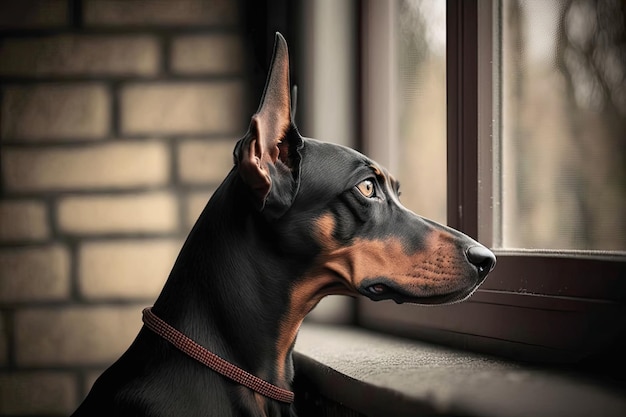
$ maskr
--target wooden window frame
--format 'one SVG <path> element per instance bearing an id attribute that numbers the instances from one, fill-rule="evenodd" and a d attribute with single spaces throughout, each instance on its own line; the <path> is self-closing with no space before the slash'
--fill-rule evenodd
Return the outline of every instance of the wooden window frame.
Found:
<path id="1" fill-rule="evenodd" d="M 401 334 L 519 359 L 556 362 L 568 362 L 609 354 L 623 346 L 626 329 L 626 259 L 623 255 L 606 252 L 521 250 L 494 250 L 498 258 L 497 267 L 477 292 L 466 302 L 448 306 L 428 307 L 359 301 L 357 316 L 360 326 Z M 493 202 L 498 200 L 499 180 L 492 175 L 494 155 L 498 156 L 499 116 L 499 95 L 494 93 L 499 87 L 498 74 L 492 72 L 493 62 L 499 62 L 498 47 L 493 48 L 494 13 L 499 17 L 501 7 L 499 1 L 447 0 L 447 54 L 448 158 L 447 213 L 449 225 L 462 231 L 491 247 L 498 245 L 491 237 L 499 234 L 498 225 L 493 222 Z M 361 119 L 376 124 L 376 117 L 365 102 Z M 365 1 L 363 21 L 370 23 L 374 15 L 368 12 L 367 4 L 372 2 Z M 368 151 L 368 143 L 377 139 L 366 137 L 364 147 Z M 390 115 L 382 116 L 383 123 L 389 124 Z M 368 78 L 364 77 L 364 91 L 368 91 Z M 365 126 L 364 132 L 378 130 Z M 365 70 L 372 63 L 365 60 Z"/>

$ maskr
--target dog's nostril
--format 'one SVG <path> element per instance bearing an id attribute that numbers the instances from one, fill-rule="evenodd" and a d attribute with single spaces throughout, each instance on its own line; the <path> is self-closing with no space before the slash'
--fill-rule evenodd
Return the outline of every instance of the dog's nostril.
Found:
<path id="1" fill-rule="evenodd" d="M 471 246 L 466 252 L 469 262 L 476 266 L 480 275 L 483 276 L 490 272 L 495 266 L 496 262 L 496 258 L 494 254 L 488 249 L 482 246 Z"/>

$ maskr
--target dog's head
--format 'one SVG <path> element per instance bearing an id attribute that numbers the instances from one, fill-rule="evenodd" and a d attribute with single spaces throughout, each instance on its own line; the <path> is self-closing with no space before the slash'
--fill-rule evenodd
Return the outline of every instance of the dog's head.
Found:
<path id="1" fill-rule="evenodd" d="M 466 298 L 476 289 L 495 265 L 495 257 L 488 249 L 462 233 L 419 216 L 404 207 L 399 200 L 399 183 L 391 174 L 373 160 L 349 148 L 302 137 L 295 126 L 292 116 L 287 46 L 283 37 L 277 33 L 271 69 L 259 109 L 252 119 L 248 134 L 236 144 L 234 155 L 240 177 L 249 189 L 253 204 L 265 219 L 275 235 L 277 249 L 289 257 L 300 260 L 308 266 L 297 292 L 304 294 L 322 296 L 333 293 L 360 294 L 375 300 L 392 299 L 398 302 L 433 304 L 457 302 Z"/>

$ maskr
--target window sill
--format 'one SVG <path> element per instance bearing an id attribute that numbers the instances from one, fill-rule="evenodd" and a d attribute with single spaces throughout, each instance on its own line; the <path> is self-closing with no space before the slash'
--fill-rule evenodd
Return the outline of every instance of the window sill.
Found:
<path id="1" fill-rule="evenodd" d="M 527 365 L 417 341 L 401 339 L 359 329 L 306 323 L 302 328 L 295 348 L 296 384 L 296 395 L 307 403 L 297 409 L 311 410 L 312 404 L 319 408 L 312 415 L 387 416 L 413 416 L 417 414 L 450 416 L 469 415 L 510 417 L 535 415 L 552 416 L 622 416 L 626 415 L 626 391 L 623 383 L 613 383 L 574 372 Z M 319 409 L 321 403 L 332 404 L 333 414 Z"/>

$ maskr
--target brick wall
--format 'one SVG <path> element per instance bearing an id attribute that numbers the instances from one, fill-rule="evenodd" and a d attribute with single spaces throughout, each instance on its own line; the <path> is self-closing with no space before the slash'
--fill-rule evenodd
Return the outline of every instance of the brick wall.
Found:
<path id="1" fill-rule="evenodd" d="M 230 169 L 233 143 L 244 131 L 248 120 L 244 45 L 237 2 L 226 0 L 26 0 L 0 2 L 0 176 L 0 416 L 67 415 L 80 402 L 99 373 L 124 351 L 140 328 L 140 308 L 151 304 L 163 285 L 184 238 L 214 188 Z"/>

